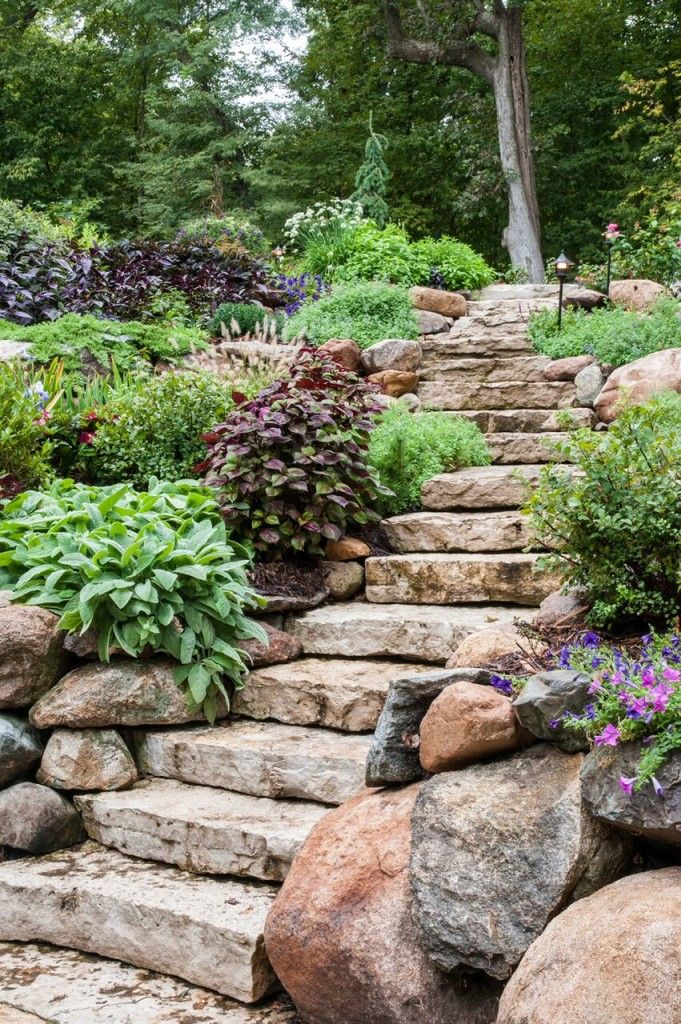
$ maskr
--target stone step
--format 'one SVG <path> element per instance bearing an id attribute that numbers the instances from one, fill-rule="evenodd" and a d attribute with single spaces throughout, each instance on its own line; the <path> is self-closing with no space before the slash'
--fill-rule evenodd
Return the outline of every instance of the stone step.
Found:
<path id="1" fill-rule="evenodd" d="M 322 606 L 287 619 L 285 629 L 300 640 L 306 654 L 348 658 L 394 657 L 442 665 L 467 636 L 490 625 L 513 621 L 513 611 L 503 606 L 446 608 L 435 605 L 406 606 L 402 604 L 380 605 L 357 601 Z"/>
<path id="2" fill-rule="evenodd" d="M 566 432 L 519 433 L 506 433 L 501 432 L 490 434 L 486 439 L 493 456 L 494 463 L 505 465 L 532 464 L 555 462 L 561 461 L 562 456 L 556 452 L 555 445 L 568 439 L 570 435 Z"/>
<path id="3" fill-rule="evenodd" d="M 524 327 L 516 329 L 508 329 L 504 327 L 490 329 L 464 325 L 449 332 L 427 336 L 421 342 L 423 355 L 421 367 L 422 371 L 437 366 L 448 360 L 459 358 L 491 359 L 505 356 L 510 357 L 522 355 L 530 356 L 536 353 Z M 460 326 L 464 321 L 456 321 Z"/>
<path id="4" fill-rule="evenodd" d="M 576 404 L 576 389 L 573 382 L 551 382 L 533 383 L 510 381 L 494 383 L 481 383 L 471 382 L 451 383 L 435 381 L 426 381 L 418 385 L 417 393 L 422 402 L 424 409 L 456 411 L 465 410 L 484 410 L 494 406 L 498 408 L 513 410 L 517 408 L 556 409 L 570 408 Z"/>
<path id="5" fill-rule="evenodd" d="M 412 553 L 459 552 L 475 553 L 513 551 L 522 551 L 529 543 L 529 532 L 526 518 L 520 512 L 501 511 L 480 513 L 418 512 L 394 517 L 383 522 L 382 527 L 394 551 L 404 554 Z"/>
<path id="6" fill-rule="evenodd" d="M 393 602 L 456 605 L 464 603 L 503 602 L 537 607 L 544 598 L 560 587 L 560 578 L 553 574 L 534 571 L 538 555 L 513 553 L 493 554 L 424 554 L 420 553 L 370 558 L 365 564 L 367 601 L 379 603 Z"/>
<path id="7" fill-rule="evenodd" d="M 559 410 L 529 409 L 501 410 L 468 410 L 450 414 L 459 415 L 476 423 L 484 433 L 554 433 L 584 427 L 594 427 L 597 420 L 592 409 L 581 407 Z"/>
<path id="8" fill-rule="evenodd" d="M 246 1006 L 201 987 L 112 960 L 107 960 L 74 950 L 41 944 L 0 942 L 0 1024 L 162 1024 L 294 1024 L 297 1015 L 287 999 L 277 997 L 255 1007 Z"/>
<path id="9" fill-rule="evenodd" d="M 47 942 L 116 959 L 142 968 L 176 976 L 247 1003 L 258 1001 L 274 987 L 276 980 L 264 949 L 263 928 L 278 887 L 235 880 L 200 877 L 175 868 L 139 860 L 89 842 L 47 856 L 7 861 L 0 865 L 0 941 Z"/>
<path id="10" fill-rule="evenodd" d="M 480 358 L 444 358 L 435 363 L 425 365 L 420 371 L 419 376 L 421 381 L 443 381 L 467 384 L 471 382 L 485 383 L 508 382 L 547 382 L 543 372 L 550 361 L 547 357 L 536 356 L 525 356 Z"/>
<path id="11" fill-rule="evenodd" d="M 365 760 L 372 736 L 338 733 L 329 730 L 243 720 L 218 726 L 138 732 L 135 739 L 139 767 L 145 776 L 169 778 L 204 786 L 211 786 L 262 797 L 308 800 L 326 804 L 340 804 L 363 789 Z"/>
<path id="12" fill-rule="evenodd" d="M 424 484 L 422 491 L 422 507 L 431 511 L 446 511 L 496 509 L 516 509 L 524 504 L 532 487 L 536 485 L 543 467 L 539 464 L 528 464 L 523 466 L 502 465 L 468 468 L 436 476 Z"/>
<path id="13" fill-rule="evenodd" d="M 268 881 L 283 881 L 293 858 L 311 830 L 326 813 L 327 808 L 317 803 L 266 799 L 209 787 L 197 786 L 166 779 L 143 780 L 128 790 L 75 796 L 75 802 L 82 814 L 87 834 L 97 842 L 131 856 L 171 864 L 193 873 L 234 875 Z"/>
<path id="14" fill-rule="evenodd" d="M 419 672 L 419 666 L 397 661 L 367 659 L 359 662 L 351 659 L 306 657 L 289 663 L 276 665 L 252 671 L 247 677 L 246 686 L 235 694 L 232 703 L 233 713 L 259 720 L 273 719 L 286 724 L 319 726 L 351 732 L 374 732 L 391 680 L 402 675 Z"/>

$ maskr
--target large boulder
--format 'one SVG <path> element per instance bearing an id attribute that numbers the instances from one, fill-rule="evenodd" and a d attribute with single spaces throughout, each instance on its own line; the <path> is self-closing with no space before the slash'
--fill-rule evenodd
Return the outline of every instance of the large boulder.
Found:
<path id="1" fill-rule="evenodd" d="M 662 794 L 657 794 L 652 783 L 647 784 L 639 790 L 628 792 L 620 784 L 620 779 L 629 780 L 635 778 L 638 764 L 646 748 L 640 743 L 626 743 L 615 747 L 607 746 L 597 747 L 587 756 L 582 771 L 582 794 L 586 805 L 594 816 L 627 831 L 654 841 L 681 846 L 681 751 L 673 752 L 656 774 L 657 781 L 662 788 Z"/>
<path id="2" fill-rule="evenodd" d="M 556 917 L 529 949 L 502 996 L 497 1024 L 644 1024 L 670 1024 L 681 1019 L 681 987 L 679 971 L 679 950 L 681 946 L 681 867 L 672 867 L 626 877 L 572 906 Z"/>
<path id="3" fill-rule="evenodd" d="M 615 281 L 610 283 L 609 298 L 613 304 L 621 306 L 630 311 L 639 312 L 650 310 L 662 296 L 670 294 L 664 286 L 654 281 L 643 279 L 629 279 L 625 280 Z"/>
<path id="4" fill-rule="evenodd" d="M 43 750 L 43 746 L 39 733 L 21 717 L 7 714 L 0 714 L 0 787 L 28 771 L 40 760 Z"/>
<path id="5" fill-rule="evenodd" d="M 574 380 L 579 373 L 588 366 L 595 362 L 595 357 L 591 355 L 582 355 L 553 360 L 544 367 L 543 374 L 546 379 L 550 381 L 567 381 Z"/>
<path id="6" fill-rule="evenodd" d="M 419 757 L 419 732 L 422 721 L 432 703 L 446 687 L 463 682 L 489 683 L 489 673 L 475 669 L 438 671 L 403 677 L 392 681 L 374 735 L 367 759 L 365 779 L 367 786 L 381 786 L 414 781 L 423 777 L 424 773 Z"/>
<path id="7" fill-rule="evenodd" d="M 63 668 L 63 648 L 64 632 L 58 628 L 58 616 L 37 606 L 11 605 L 0 608 L 0 708 L 21 708 L 29 706 L 56 683 Z"/>
<path id="8" fill-rule="evenodd" d="M 388 370 L 396 370 L 410 372 L 418 371 L 422 358 L 422 352 L 421 345 L 418 341 L 401 339 L 387 339 L 371 346 L 362 352 L 361 360 L 364 371 L 368 374 L 374 374 Z"/>
<path id="9" fill-rule="evenodd" d="M 428 311 L 418 311 L 417 315 L 420 327 L 421 334 L 426 335 L 441 334 L 449 331 L 451 321 L 440 314 Z"/>
<path id="10" fill-rule="evenodd" d="M 454 980 L 440 973 L 421 949 L 411 915 L 408 870 L 410 839 L 410 818 L 419 786 L 361 795 L 326 815 L 313 831 L 297 856 L 264 928 L 266 947 L 271 963 L 304 1020 L 310 1024 L 488 1024 L 494 1020 L 498 987 L 477 978 Z"/>
<path id="11" fill-rule="evenodd" d="M 521 693 L 514 699 L 513 707 L 522 726 L 538 739 L 549 740 L 567 752 L 586 751 L 590 745 L 583 734 L 566 728 L 562 721 L 564 713 L 582 714 L 589 699 L 589 690 L 592 680 L 585 674 L 567 670 L 552 670 L 532 676 L 526 683 Z"/>
<path id="12" fill-rule="evenodd" d="M 437 966 L 446 971 L 480 970 L 495 978 L 506 979 L 554 915 L 571 899 L 586 895 L 618 876 L 626 860 L 627 844 L 617 833 L 593 819 L 582 805 L 580 786 L 581 755 L 567 755 L 548 745 L 540 745 L 507 759 L 435 776 L 423 784 L 415 806 L 412 821 L 411 881 L 414 898 L 414 916 L 424 946 Z"/>
<path id="13" fill-rule="evenodd" d="M 415 307 L 419 310 L 440 314 L 445 317 L 456 318 L 465 317 L 467 313 L 467 303 L 465 298 L 461 293 L 419 286 L 410 288 L 410 296 Z"/>
<path id="14" fill-rule="evenodd" d="M 174 725 L 203 720 L 203 714 L 189 710 L 186 699 L 175 680 L 176 663 L 169 659 L 161 658 L 145 661 L 126 658 L 115 658 L 108 664 L 91 663 L 78 668 L 66 675 L 32 707 L 29 717 L 32 723 L 39 728 L 62 726 L 70 728 L 97 728 L 113 726 Z M 226 710 L 223 706 L 218 709 L 219 716 L 224 717 Z"/>
<path id="15" fill-rule="evenodd" d="M 417 373 L 400 370 L 385 370 L 371 375 L 367 378 L 368 382 L 379 387 L 384 394 L 394 398 L 399 398 L 409 393 L 414 393 L 418 385 L 419 378 Z"/>
<path id="16" fill-rule="evenodd" d="M 48 787 L 29 782 L 16 783 L 0 793 L 0 845 L 35 854 L 46 854 L 81 842 L 86 838 L 80 816 L 72 804 L 65 797 Z"/>
<path id="17" fill-rule="evenodd" d="M 361 361 L 361 351 L 355 341 L 350 339 L 330 339 L 319 347 L 319 351 L 331 357 L 340 365 L 351 371 L 356 372 L 359 370 Z"/>
<path id="18" fill-rule="evenodd" d="M 466 682 L 461 682 L 445 688 L 432 703 L 422 721 L 420 729 L 420 762 L 425 771 L 433 773 L 446 772 L 470 763 L 515 750 L 534 742 L 534 738 L 521 727 L 506 696 L 490 686 Z"/>
<path id="19" fill-rule="evenodd" d="M 672 348 L 655 352 L 616 369 L 608 379 L 594 403 L 595 411 L 601 420 L 608 423 L 614 421 L 623 407 L 645 403 L 654 395 L 666 391 L 673 391 L 681 393 L 681 348 Z"/>
<path id="20" fill-rule="evenodd" d="M 492 665 L 502 657 L 512 654 L 528 654 L 531 649 L 529 641 L 517 631 L 514 623 L 509 622 L 491 626 L 473 633 L 464 639 L 447 662 L 446 668 L 482 667 Z"/>
<path id="21" fill-rule="evenodd" d="M 581 369 L 574 378 L 577 404 L 582 407 L 593 407 L 603 388 L 606 378 L 600 366 L 594 362 Z"/>
<path id="22" fill-rule="evenodd" d="M 77 730 L 57 728 L 48 739 L 37 776 L 38 782 L 60 790 L 85 791 L 104 791 L 121 789 L 130 785 L 138 779 L 138 773 L 134 760 L 122 738 L 114 729 L 87 729 Z"/>

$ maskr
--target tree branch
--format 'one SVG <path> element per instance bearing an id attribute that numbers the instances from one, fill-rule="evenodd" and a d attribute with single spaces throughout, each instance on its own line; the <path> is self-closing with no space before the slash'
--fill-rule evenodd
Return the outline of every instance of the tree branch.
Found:
<path id="1" fill-rule="evenodd" d="M 492 84 L 496 61 L 479 46 L 468 39 L 456 41 L 443 45 L 434 40 L 419 40 L 405 36 L 402 25 L 400 10 L 396 0 L 385 0 L 385 13 L 388 36 L 388 45 L 391 56 L 411 63 L 422 64 L 441 64 L 465 68 Z"/>
<path id="2" fill-rule="evenodd" d="M 500 34 L 499 18 L 487 8 L 483 0 L 474 0 L 474 4 L 476 9 L 476 15 L 473 21 L 474 30 L 479 31 L 491 38 L 498 39 Z"/>

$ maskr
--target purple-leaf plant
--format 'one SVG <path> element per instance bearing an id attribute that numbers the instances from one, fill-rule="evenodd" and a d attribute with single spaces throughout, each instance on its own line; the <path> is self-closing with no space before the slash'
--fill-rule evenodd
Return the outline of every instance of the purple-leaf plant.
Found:
<path id="1" fill-rule="evenodd" d="M 272 557 L 289 552 L 321 554 L 326 540 L 339 540 L 350 526 L 359 526 L 379 519 L 372 506 L 378 495 L 387 493 L 366 461 L 368 438 L 374 424 L 373 418 L 380 410 L 376 389 L 314 349 L 303 349 L 289 377 L 262 390 L 252 401 L 243 401 L 223 423 L 204 436 L 209 446 L 207 458 L 197 469 L 206 474 L 206 482 L 220 490 L 223 513 L 236 532 L 250 539 L 258 551 Z"/>

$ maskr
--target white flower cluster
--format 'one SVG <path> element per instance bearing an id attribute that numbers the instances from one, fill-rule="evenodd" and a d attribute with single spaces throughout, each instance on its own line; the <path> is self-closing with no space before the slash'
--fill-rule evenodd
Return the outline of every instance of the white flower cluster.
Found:
<path id="1" fill-rule="evenodd" d="M 333 225 L 340 227 L 355 227 L 362 223 L 364 216 L 362 204 L 351 199 L 336 198 L 326 202 L 319 202 L 293 215 L 284 224 L 284 234 L 287 240 L 287 248 L 295 251 L 299 246 L 303 238 L 317 231 Z"/>

